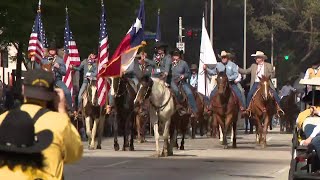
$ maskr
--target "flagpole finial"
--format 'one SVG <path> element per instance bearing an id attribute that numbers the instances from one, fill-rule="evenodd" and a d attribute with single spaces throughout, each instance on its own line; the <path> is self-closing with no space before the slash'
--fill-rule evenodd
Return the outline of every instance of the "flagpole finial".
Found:
<path id="1" fill-rule="evenodd" d="M 66 4 L 66 9 L 65 7 L 66 13 L 68 13 L 68 8 Z"/>
<path id="2" fill-rule="evenodd" d="M 160 15 L 160 8 L 158 8 L 158 15 Z"/>
<path id="3" fill-rule="evenodd" d="M 103 0 L 101 0 L 101 5 L 104 6 Z"/>
<path id="4" fill-rule="evenodd" d="M 41 0 L 39 0 L 38 5 L 38 7 L 37 12 L 41 12 Z"/>

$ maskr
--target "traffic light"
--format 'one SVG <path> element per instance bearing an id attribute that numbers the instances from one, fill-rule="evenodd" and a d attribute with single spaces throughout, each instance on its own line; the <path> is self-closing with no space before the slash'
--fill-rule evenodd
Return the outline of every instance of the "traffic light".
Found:
<path id="1" fill-rule="evenodd" d="M 285 55 L 287 56 L 284 56 L 285 61 L 288 61 L 289 59 L 289 55 Z"/>
<path id="2" fill-rule="evenodd" d="M 192 37 L 193 33 L 193 31 L 191 29 L 186 32 L 187 37 Z"/>

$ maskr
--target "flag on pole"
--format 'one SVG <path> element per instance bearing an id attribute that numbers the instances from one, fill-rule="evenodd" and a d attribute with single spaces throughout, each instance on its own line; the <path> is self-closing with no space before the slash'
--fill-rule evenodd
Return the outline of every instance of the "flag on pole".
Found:
<path id="1" fill-rule="evenodd" d="M 43 25 L 41 18 L 41 0 L 39 0 L 37 13 L 32 30 L 29 41 L 28 50 L 29 57 L 30 56 L 34 56 L 37 63 L 40 63 L 43 58 L 44 54 L 44 50 L 43 48 L 47 47 L 47 43 L 44 30 Z"/>
<path id="2" fill-rule="evenodd" d="M 73 94 L 73 88 L 72 77 L 73 73 L 71 67 L 70 69 L 70 65 L 77 66 L 79 66 L 81 62 L 80 61 L 79 53 L 77 48 L 75 40 L 73 38 L 72 31 L 70 30 L 69 23 L 68 9 L 66 7 L 66 22 L 64 32 L 64 60 L 66 67 L 66 74 L 63 78 L 63 82 L 64 82 L 72 94 Z"/>
<path id="3" fill-rule="evenodd" d="M 157 24 L 157 28 L 155 41 L 157 42 L 161 41 L 161 37 L 160 22 L 160 9 L 158 9 Z"/>
<path id="4" fill-rule="evenodd" d="M 105 66 L 99 74 L 98 76 L 107 77 L 105 76 L 113 77 L 117 77 L 121 76 L 122 72 L 125 72 L 132 63 L 137 53 L 138 49 L 144 45 L 145 45 L 144 36 L 145 14 L 144 6 L 144 2 L 145 1 L 141 0 L 140 5 L 140 7 L 137 18 L 117 48 L 111 59 Z"/>
<path id="5" fill-rule="evenodd" d="M 100 74 L 104 69 L 103 70 L 103 65 L 107 64 L 109 56 L 109 52 L 108 50 L 109 46 L 107 30 L 106 25 L 106 14 L 104 5 L 102 0 L 101 3 L 101 9 L 100 28 L 99 44 L 98 61 L 98 73 Z M 105 77 L 98 76 L 98 82 L 97 86 L 98 90 L 98 104 L 101 106 L 105 105 L 106 101 L 106 97 L 108 92 L 110 88 L 110 86 L 106 80 Z"/>
<path id="6" fill-rule="evenodd" d="M 206 96 L 209 96 L 211 91 L 214 89 L 212 88 L 214 87 L 210 86 L 210 81 L 206 76 L 204 73 L 203 69 L 203 65 L 206 64 L 217 64 L 216 56 L 215 55 L 213 49 L 207 30 L 205 26 L 205 20 L 203 16 L 202 21 L 202 33 L 200 51 L 200 57 L 198 73 L 198 92 L 199 92 Z"/>

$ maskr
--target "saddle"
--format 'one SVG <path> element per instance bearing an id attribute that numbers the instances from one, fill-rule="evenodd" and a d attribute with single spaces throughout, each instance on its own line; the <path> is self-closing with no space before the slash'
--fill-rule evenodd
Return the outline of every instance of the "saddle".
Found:
<path id="1" fill-rule="evenodd" d="M 176 86 L 178 86 L 178 93 L 182 100 L 180 102 L 178 96 L 177 98 L 175 92 L 171 89 L 170 89 L 172 96 L 173 97 L 175 106 L 180 116 L 187 114 L 191 114 L 191 107 L 188 102 L 188 98 L 182 87 L 182 84 L 180 83 Z"/>

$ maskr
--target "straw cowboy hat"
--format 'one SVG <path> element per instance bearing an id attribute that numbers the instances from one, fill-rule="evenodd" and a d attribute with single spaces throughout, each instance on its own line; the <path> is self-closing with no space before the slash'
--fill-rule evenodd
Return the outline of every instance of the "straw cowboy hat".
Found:
<path id="1" fill-rule="evenodd" d="M 267 56 L 261 51 L 256 51 L 256 53 L 251 55 L 251 56 L 256 58 L 261 57 L 265 59 L 267 59 Z"/>
<path id="2" fill-rule="evenodd" d="M 221 51 L 221 54 L 217 56 L 220 58 L 227 57 L 229 58 L 231 54 L 226 52 L 227 51 Z"/>
<path id="3" fill-rule="evenodd" d="M 16 109 L 9 112 L 5 118 L 0 126 L 0 151 L 20 153 L 26 154 L 35 153 L 39 153 L 46 148 L 52 143 L 53 139 L 53 133 L 49 130 L 45 130 L 35 133 L 34 122 L 28 113 L 19 109 Z"/>

